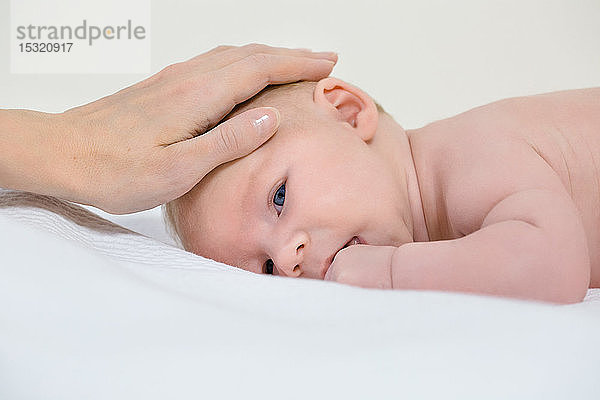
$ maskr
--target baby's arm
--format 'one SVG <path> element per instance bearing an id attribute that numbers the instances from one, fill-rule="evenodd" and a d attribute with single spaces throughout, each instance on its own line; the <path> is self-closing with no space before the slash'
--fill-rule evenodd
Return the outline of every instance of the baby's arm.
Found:
<path id="1" fill-rule="evenodd" d="M 396 289 L 419 289 L 442 290 L 479 293 L 563 303 L 579 302 L 583 299 L 589 286 L 590 272 L 590 262 L 584 228 L 576 208 L 568 195 L 544 189 L 531 189 L 514 193 L 501 201 L 487 214 L 480 229 L 464 237 L 452 240 L 407 243 L 394 250 L 391 263 L 392 287 Z"/>

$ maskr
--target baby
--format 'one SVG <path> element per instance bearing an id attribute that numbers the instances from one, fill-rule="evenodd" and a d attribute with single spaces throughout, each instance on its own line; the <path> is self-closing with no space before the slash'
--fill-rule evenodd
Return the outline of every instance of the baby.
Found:
<path id="1" fill-rule="evenodd" d="M 330 76 L 318 82 L 306 82 L 270 87 L 234 109 L 227 118 L 257 106 L 276 106 L 281 113 L 281 126 L 276 134 L 250 155 L 219 166 L 189 192 L 165 206 L 166 216 L 185 250 L 254 272 L 330 280 L 364 287 L 458 291 L 562 303 L 581 302 L 589 287 L 600 287 L 600 88 L 567 91 L 502 100 L 414 130 L 405 130 L 361 89 Z"/>

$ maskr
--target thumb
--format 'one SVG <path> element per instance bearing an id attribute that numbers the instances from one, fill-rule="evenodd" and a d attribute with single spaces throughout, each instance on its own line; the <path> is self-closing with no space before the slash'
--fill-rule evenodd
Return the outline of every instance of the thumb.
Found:
<path id="1" fill-rule="evenodd" d="M 199 136 L 188 140 L 193 158 L 197 158 L 197 163 L 209 169 L 203 172 L 205 174 L 219 165 L 244 156 L 250 153 L 260 146 L 275 133 L 280 123 L 280 115 L 277 109 L 272 107 L 262 107 L 246 111 L 218 125 L 211 130 Z"/>

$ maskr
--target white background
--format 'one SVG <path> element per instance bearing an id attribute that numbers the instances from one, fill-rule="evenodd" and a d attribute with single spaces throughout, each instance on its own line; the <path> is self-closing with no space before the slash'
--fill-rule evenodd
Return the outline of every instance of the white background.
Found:
<path id="1" fill-rule="evenodd" d="M 152 1 L 151 42 L 152 71 L 156 72 L 168 64 L 189 58 L 220 44 L 241 44 L 259 42 L 275 45 L 337 51 L 341 59 L 333 74 L 363 88 L 385 107 L 406 128 L 413 128 L 504 97 L 600 85 L 600 0 L 521 0 L 493 1 L 466 0 L 444 1 L 341 1 L 311 0 L 294 2 L 261 0 L 177 1 Z M 22 76 L 9 74 L 8 52 L 9 0 L 0 0 L 0 107 L 24 107 L 47 111 L 61 111 L 111 93 L 141 79 L 146 75 L 44 75 Z"/>
<path id="2" fill-rule="evenodd" d="M 294 2 L 262 0 L 232 1 L 156 1 L 152 2 L 151 39 L 152 73 L 169 64 L 187 59 L 221 44 L 239 45 L 251 42 L 259 42 L 277 46 L 301 47 L 339 52 L 339 63 L 332 74 L 364 89 L 406 128 L 415 128 L 501 98 L 565 89 L 600 86 L 600 0 L 518 0 L 496 1 L 463 0 L 447 1 L 339 1 L 311 0 Z M 114 92 L 145 77 L 141 75 L 98 74 L 18 75 L 9 73 L 9 0 L 0 0 L 0 107 L 18 107 L 57 112 L 85 103 Z"/>

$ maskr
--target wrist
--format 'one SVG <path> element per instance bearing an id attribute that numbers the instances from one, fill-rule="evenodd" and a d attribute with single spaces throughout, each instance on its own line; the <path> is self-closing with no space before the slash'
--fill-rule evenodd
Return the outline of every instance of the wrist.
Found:
<path id="1" fill-rule="evenodd" d="M 392 255 L 390 265 L 390 274 L 391 284 L 393 289 L 417 289 L 415 279 L 413 268 L 416 266 L 411 260 L 410 254 L 415 244 L 414 242 L 409 242 L 403 244 L 395 249 Z"/>
<path id="2" fill-rule="evenodd" d="M 38 131 L 44 117 L 43 113 L 26 110 L 0 110 L 0 148 L 1 152 L 0 181 L 1 186 L 11 189 L 35 192 L 39 192 L 41 183 L 45 180 L 39 176 L 40 162 L 43 158 L 42 150 L 46 147 L 42 141 Z"/>
<path id="3" fill-rule="evenodd" d="M 71 153 L 71 147 L 67 139 L 68 133 L 62 114 L 54 114 L 25 110 L 0 110 L 0 150 L 3 155 L 0 161 L 0 186 L 11 189 L 26 191 L 76 201 L 77 196 L 76 191 L 77 184 L 69 177 L 67 161 Z"/>
<path id="4" fill-rule="evenodd" d="M 77 129 L 75 121 L 68 117 L 67 113 L 59 113 L 55 114 L 47 114 L 47 125 L 48 133 L 44 139 L 46 145 L 51 151 L 46 160 L 53 160 L 51 165 L 46 164 L 46 167 L 54 171 L 48 175 L 51 177 L 51 188 L 47 189 L 55 192 L 52 196 L 83 204 L 91 204 L 89 199 L 83 195 L 90 194 L 89 188 L 85 186 L 90 184 L 84 179 L 85 167 L 82 168 L 82 144 L 81 139 L 86 137 L 81 129 Z"/>

